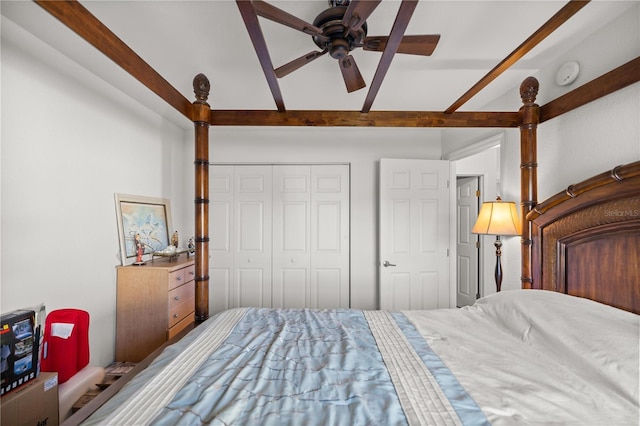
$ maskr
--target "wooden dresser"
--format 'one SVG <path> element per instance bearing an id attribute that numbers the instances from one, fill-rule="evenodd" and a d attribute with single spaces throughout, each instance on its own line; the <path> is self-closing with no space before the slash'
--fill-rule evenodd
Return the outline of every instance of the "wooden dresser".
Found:
<path id="1" fill-rule="evenodd" d="M 117 272 L 116 362 L 138 362 L 179 332 L 194 323 L 195 295 L 195 269 L 193 257 L 189 259 L 184 254 L 177 259 L 160 258 L 141 266 L 118 266 Z"/>

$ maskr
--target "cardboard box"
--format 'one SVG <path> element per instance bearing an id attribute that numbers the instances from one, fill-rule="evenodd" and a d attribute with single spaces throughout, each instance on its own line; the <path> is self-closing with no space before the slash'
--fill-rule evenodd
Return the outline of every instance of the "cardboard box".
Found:
<path id="1" fill-rule="evenodd" d="M 59 422 L 58 391 L 58 386 L 57 373 L 43 372 L 35 379 L 10 393 L 0 397 L 1 415 L 0 419 L 2 426 L 58 426 Z"/>

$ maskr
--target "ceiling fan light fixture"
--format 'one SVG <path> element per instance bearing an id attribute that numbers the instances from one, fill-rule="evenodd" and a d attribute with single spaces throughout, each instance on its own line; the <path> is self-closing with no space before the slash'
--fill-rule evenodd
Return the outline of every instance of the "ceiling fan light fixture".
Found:
<path id="1" fill-rule="evenodd" d="M 366 22 L 357 30 L 346 33 L 346 28 L 342 23 L 342 19 L 347 9 L 347 6 L 338 6 L 327 9 L 318 15 L 313 22 L 314 26 L 322 30 L 322 37 L 314 35 L 313 40 L 316 45 L 322 49 L 328 49 L 331 56 L 335 59 L 341 59 L 350 53 L 353 49 L 362 45 L 367 34 L 367 27 Z"/>
<path id="2" fill-rule="evenodd" d="M 337 59 L 341 59 L 349 55 L 350 45 L 349 41 L 343 38 L 336 38 L 331 40 L 329 44 L 329 53 L 332 58 Z"/>

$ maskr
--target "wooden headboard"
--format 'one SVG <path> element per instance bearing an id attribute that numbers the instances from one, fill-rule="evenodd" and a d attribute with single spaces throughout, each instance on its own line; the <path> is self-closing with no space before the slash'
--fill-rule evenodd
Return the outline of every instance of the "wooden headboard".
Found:
<path id="1" fill-rule="evenodd" d="M 535 207 L 526 217 L 532 222 L 532 279 L 531 288 L 556 291 L 587 298 L 626 310 L 640 314 L 640 161 L 619 167 L 572 186 Z"/>

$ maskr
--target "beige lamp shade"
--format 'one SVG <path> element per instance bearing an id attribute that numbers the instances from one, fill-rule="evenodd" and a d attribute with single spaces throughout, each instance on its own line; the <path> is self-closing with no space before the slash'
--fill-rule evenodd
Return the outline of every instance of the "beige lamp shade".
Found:
<path id="1" fill-rule="evenodd" d="M 498 197 L 497 201 L 489 202 L 484 202 L 481 207 L 477 220 L 471 232 L 477 234 L 502 235 L 521 235 L 521 227 L 519 218 L 517 208 L 514 202 L 504 202 Z"/>

